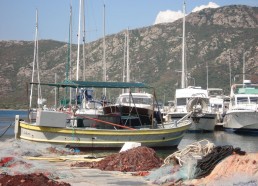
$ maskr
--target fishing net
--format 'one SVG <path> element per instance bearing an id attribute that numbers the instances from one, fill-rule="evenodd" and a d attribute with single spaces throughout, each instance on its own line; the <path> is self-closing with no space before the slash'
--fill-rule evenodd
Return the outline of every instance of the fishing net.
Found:
<path id="1" fill-rule="evenodd" d="M 140 171 L 148 171 L 153 169 L 158 168 L 162 165 L 162 160 L 158 157 L 156 153 L 153 149 L 146 147 L 137 147 L 118 153 L 112 154 L 97 162 L 80 162 L 73 164 L 72 165 L 72 166 L 79 167 L 86 167 L 97 168 L 102 170 L 111 171 L 133 172 Z"/>
<path id="2" fill-rule="evenodd" d="M 35 174 L 17 175 L 13 176 L 4 174 L 0 174 L 0 185 L 7 186 L 28 186 L 32 185 L 39 186 L 70 186 L 70 184 L 68 183 L 62 182 L 58 182 L 50 179 L 46 176 L 42 174 Z"/>
<path id="3" fill-rule="evenodd" d="M 207 140 L 201 140 L 185 147 L 185 148 L 173 153 L 166 158 L 162 167 L 152 172 L 147 176 L 145 178 L 153 183 L 158 184 L 170 183 L 172 185 L 176 185 L 184 183 L 187 183 L 187 180 L 196 180 L 194 179 L 203 180 L 199 178 L 207 177 L 214 172 L 213 169 L 214 170 L 219 163 L 226 158 L 231 155 L 245 155 L 246 153 L 239 148 L 232 148 L 234 147 L 229 145 L 223 146 L 216 146 Z M 242 169 L 244 164 L 251 169 L 249 171 L 253 170 L 253 172 L 249 175 L 248 179 L 235 182 L 237 186 L 238 185 L 257 183 L 255 179 L 250 179 L 250 175 L 252 176 L 256 174 L 258 179 L 258 170 L 258 165 L 257 160 L 248 160 L 250 159 L 243 160 L 239 164 L 239 160 L 231 162 L 231 164 L 226 165 L 228 166 L 223 165 L 224 169 L 234 169 L 233 166 L 237 170 Z M 215 185 L 227 185 L 225 183 L 229 181 L 225 178 L 224 184 L 221 181 L 214 180 L 216 174 L 220 175 L 219 179 L 223 178 L 223 174 L 220 174 L 218 170 L 213 176 L 213 177 L 205 182 L 210 184 L 212 180 Z M 188 185 L 206 185 L 202 182 L 194 182 L 190 181 Z M 234 170 L 232 170 L 230 177 L 237 172 Z M 244 168 L 246 171 L 240 171 L 246 173 L 248 169 Z"/>
<path id="4" fill-rule="evenodd" d="M 182 180 L 186 180 L 194 178 L 195 174 L 195 169 L 197 164 L 197 160 L 200 159 L 211 152 L 215 145 L 207 140 L 200 140 L 202 141 L 195 142 L 178 151 L 175 152 L 165 158 L 162 167 L 154 171 L 153 171 L 146 177 L 145 178 L 153 183 L 157 184 L 161 184 L 169 182 L 169 183 L 174 184 L 179 182 Z"/>
<path id="5" fill-rule="evenodd" d="M 70 150 L 64 148 L 53 146 L 49 144 L 42 144 L 24 141 L 11 139 L 7 139 L 1 143 L 0 150 L 1 151 L 0 156 L 0 173 L 3 174 L 14 175 L 27 174 L 42 173 L 50 178 L 61 177 L 70 177 L 70 175 L 65 175 L 61 173 L 56 171 L 58 169 L 52 165 L 47 162 L 42 161 L 41 163 L 36 162 L 33 160 L 28 159 L 28 157 L 38 157 L 40 160 L 40 157 L 47 156 L 47 157 L 56 156 L 59 154 L 71 154 Z"/>
<path id="6" fill-rule="evenodd" d="M 236 154 L 234 151 L 233 154 L 225 158 L 219 162 L 211 172 L 210 174 L 200 179 L 196 179 L 190 180 L 185 184 L 192 185 L 206 185 L 213 186 L 222 185 L 247 186 L 254 186 L 258 185 L 258 153 L 252 153 L 243 155 Z"/>

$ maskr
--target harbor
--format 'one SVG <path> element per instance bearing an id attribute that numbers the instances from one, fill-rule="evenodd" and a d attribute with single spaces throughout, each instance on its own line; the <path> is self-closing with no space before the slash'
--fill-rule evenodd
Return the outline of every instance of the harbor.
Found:
<path id="1" fill-rule="evenodd" d="M 16 4 L 12 9 L 19 7 L 27 12 L 18 17 L 29 22 L 18 21 L 26 26 L 20 27 L 18 39 L 22 39 L 23 28 L 27 28 L 26 34 L 32 32 L 32 25 L 35 25 L 34 41 L 18 40 L 0 41 L 0 81 L 1 86 L 0 95 L 0 186 L 135 186 L 220 186 L 258 186 L 258 180 L 258 111 L 257 40 L 254 39 L 257 28 L 257 8 L 255 3 L 242 1 L 243 5 L 221 2 L 222 6 L 206 1 L 200 2 L 180 0 L 180 12 L 161 10 L 176 6 L 179 2 L 156 2 L 138 1 L 129 6 L 127 1 L 104 3 L 97 0 L 88 2 L 82 0 L 63 4 L 53 2 Z M 115 33 L 105 31 L 119 25 L 119 19 L 128 25 L 132 16 L 133 25 L 141 19 L 152 17 L 156 14 L 155 23 L 142 24 L 121 29 Z M 46 39 L 44 35 L 50 32 L 54 35 L 54 16 L 60 24 L 59 34 L 66 40 Z M 100 16 L 100 7 L 103 16 L 101 29 L 96 24 L 92 30 L 91 13 Z M 103 35 L 90 40 L 90 35 L 99 30 L 103 30 Z M 144 15 L 137 13 L 137 8 L 146 9 L 146 4 L 150 5 Z M 6 17 L 11 11 L 4 11 L 5 22 L 14 23 Z M 5 1 L 3 8 L 9 10 L 12 4 Z M 55 15 L 50 18 L 51 8 L 55 7 Z M 8 29 L 7 34 L 12 33 L 10 25 L 5 25 Z M 74 21 L 74 15 L 78 10 L 78 20 Z M 132 8 L 128 15 L 121 14 Z M 32 14 L 32 10 L 37 3 L 36 11 Z M 66 30 L 60 25 L 68 25 Z M 35 23 L 31 20 L 35 15 Z M 79 30 L 73 31 L 76 26 Z M 115 16 L 112 21 L 108 19 Z"/>

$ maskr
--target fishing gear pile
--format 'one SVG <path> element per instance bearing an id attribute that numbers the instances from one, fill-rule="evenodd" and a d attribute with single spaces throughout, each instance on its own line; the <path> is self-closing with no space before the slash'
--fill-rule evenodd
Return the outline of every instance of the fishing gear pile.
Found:
<path id="1" fill-rule="evenodd" d="M 163 160 L 157 156 L 156 152 L 153 149 L 146 147 L 141 146 L 118 153 L 112 154 L 97 162 L 79 162 L 71 165 L 71 166 L 82 167 L 86 167 L 97 168 L 101 170 L 110 171 L 134 172 L 141 171 L 147 171 L 151 170 L 155 168 L 159 168 L 162 164 Z"/>
<path id="2" fill-rule="evenodd" d="M 0 174 L 0 185 L 7 186 L 16 186 L 14 185 L 21 186 L 28 186 L 32 185 L 39 186 L 70 186 L 70 184 L 68 183 L 55 181 L 48 178 L 48 177 L 41 173 L 36 173 L 32 174 L 17 175 L 11 176 L 13 175 Z"/>
<path id="3" fill-rule="evenodd" d="M 199 179 L 206 176 L 210 174 L 215 167 L 220 161 L 233 154 L 233 153 L 241 155 L 245 155 L 246 153 L 239 148 L 233 148 L 233 146 L 229 145 L 225 145 L 227 146 L 218 146 L 214 148 L 213 149 L 212 151 L 200 160 L 198 160 L 196 167 L 195 176 L 193 176 L 197 179 Z"/>

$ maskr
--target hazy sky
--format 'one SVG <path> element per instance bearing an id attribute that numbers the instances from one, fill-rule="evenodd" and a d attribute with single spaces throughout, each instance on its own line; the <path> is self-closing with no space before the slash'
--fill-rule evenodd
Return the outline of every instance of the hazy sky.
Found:
<path id="1" fill-rule="evenodd" d="M 49 39 L 67 42 L 69 35 L 69 20 L 70 4 L 72 4 L 73 14 L 72 18 L 73 22 L 73 43 L 77 43 L 77 37 L 79 17 L 79 0 L 0 0 L 0 40 L 34 40 L 35 29 L 36 9 L 38 9 L 39 23 L 39 39 Z M 91 41 L 103 37 L 103 5 L 105 4 L 106 35 L 113 34 L 128 28 L 131 29 L 139 28 L 166 21 L 173 21 L 182 15 L 182 10 L 183 0 L 85 0 L 86 42 Z M 201 8 L 210 7 L 218 7 L 228 5 L 238 4 L 258 7 L 258 0 L 186 0 L 186 13 L 188 14 L 194 10 L 196 11 Z"/>

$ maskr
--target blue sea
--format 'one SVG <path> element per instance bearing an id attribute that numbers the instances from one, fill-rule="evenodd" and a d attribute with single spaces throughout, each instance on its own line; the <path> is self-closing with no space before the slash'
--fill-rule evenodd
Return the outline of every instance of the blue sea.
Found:
<path id="1" fill-rule="evenodd" d="M 207 140 L 213 143 L 218 146 L 228 145 L 232 145 L 234 148 L 239 147 L 244 151 L 249 152 L 258 152 L 258 136 L 241 134 L 229 133 L 225 131 L 215 131 L 211 133 L 186 133 L 183 138 L 178 147 L 178 149 L 181 149 L 186 147 L 186 146 L 198 141 L 206 139 Z M 20 115 L 20 119 L 28 117 L 27 116 L 27 111 L 17 110 L 0 110 L 0 141 L 4 138 L 14 138 L 14 127 L 15 115 Z M 7 131 L 6 130 L 8 126 L 9 126 L 12 125 Z"/>

